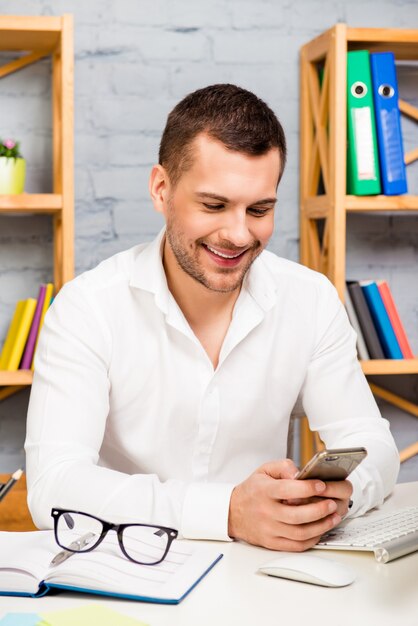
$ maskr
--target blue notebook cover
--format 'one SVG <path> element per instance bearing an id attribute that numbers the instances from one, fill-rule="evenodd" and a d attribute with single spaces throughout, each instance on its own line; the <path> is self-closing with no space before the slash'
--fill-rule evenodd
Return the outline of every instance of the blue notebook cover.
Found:
<path id="1" fill-rule="evenodd" d="M 69 585 L 41 582 L 37 592 L 33 594 L 24 592 L 0 591 L 0 596 L 4 595 L 9 596 L 38 598 L 44 596 L 54 590 L 60 590 L 85 593 L 96 595 L 108 596 L 118 598 L 160 604 L 179 604 L 196 586 L 222 558 L 224 554 L 219 554 L 201 574 L 180 596 L 173 598 L 169 598 L 145 595 L 140 594 L 136 595 L 101 590 L 97 589 L 80 587 L 73 585 Z"/>
<path id="2" fill-rule="evenodd" d="M 165 560 L 155 566 L 140 565 L 126 559 L 121 552 L 115 550 L 111 540 L 103 542 L 98 549 L 91 552 L 74 554 L 68 559 L 57 565 L 51 565 L 51 559 L 57 554 L 57 550 L 53 530 L 25 532 L 0 532 L 0 596 L 16 596 L 39 597 L 62 590 L 122 598 L 139 601 L 166 604 L 178 604 L 195 588 L 223 556 L 211 547 L 198 542 L 174 541 Z M 23 575 L 11 579 L 10 574 L 11 568 Z"/>
<path id="3" fill-rule="evenodd" d="M 398 99 L 398 87 L 394 54 L 390 52 L 370 53 L 370 62 L 375 110 L 375 114 L 382 187 L 384 195 L 396 195 L 406 193 L 407 189 L 406 171 Z"/>
<path id="4" fill-rule="evenodd" d="M 396 337 L 391 323 L 382 299 L 376 282 L 372 281 L 361 281 L 360 285 L 363 291 L 369 309 L 386 358 L 395 359 L 403 359 L 403 355 Z"/>

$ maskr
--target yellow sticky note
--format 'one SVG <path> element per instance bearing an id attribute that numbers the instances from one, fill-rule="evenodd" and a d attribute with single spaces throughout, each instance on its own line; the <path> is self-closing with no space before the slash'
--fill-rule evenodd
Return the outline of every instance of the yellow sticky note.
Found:
<path id="1" fill-rule="evenodd" d="M 100 626 L 148 626 L 142 622 L 100 605 L 88 605 L 64 610 L 40 613 L 47 626 L 74 626 L 75 623 L 78 626 L 92 626 L 92 624 L 100 624 Z"/>

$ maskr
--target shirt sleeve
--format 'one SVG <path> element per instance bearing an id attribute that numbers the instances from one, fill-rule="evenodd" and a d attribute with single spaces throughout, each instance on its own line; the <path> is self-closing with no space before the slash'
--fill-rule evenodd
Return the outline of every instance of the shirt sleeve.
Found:
<path id="1" fill-rule="evenodd" d="M 234 485 L 224 484 L 191 484 L 175 479 L 161 481 L 156 474 L 126 474 L 100 465 L 100 450 L 104 437 L 109 410 L 109 396 L 111 388 L 108 372 L 112 354 L 112 337 L 105 320 L 85 289 L 76 280 L 63 287 L 46 316 L 37 351 L 34 376 L 28 412 L 26 447 L 28 489 L 28 504 L 35 524 L 40 528 L 51 528 L 53 524 L 51 513 L 53 507 L 84 511 L 114 522 L 135 522 L 152 523 L 177 528 L 182 537 L 229 540 L 227 532 L 230 495 Z"/>
<path id="2" fill-rule="evenodd" d="M 349 512 L 349 516 L 361 515 L 371 508 L 380 505 L 395 485 L 399 469 L 399 453 L 390 431 L 388 421 L 382 418 L 369 386 L 358 361 L 356 349 L 356 334 L 350 325 L 344 308 L 339 299 L 336 291 L 327 279 L 321 277 L 321 281 L 315 313 L 315 339 L 312 349 L 312 355 L 303 387 L 302 396 L 303 405 L 312 430 L 317 431 L 327 448 L 335 448 L 363 446 L 367 449 L 368 455 L 350 476 L 353 487 L 353 505 Z"/>

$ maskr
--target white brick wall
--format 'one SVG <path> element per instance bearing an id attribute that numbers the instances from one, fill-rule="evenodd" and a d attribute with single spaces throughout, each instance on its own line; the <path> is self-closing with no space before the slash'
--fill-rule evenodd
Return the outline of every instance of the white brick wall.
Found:
<path id="1" fill-rule="evenodd" d="M 75 18 L 75 133 L 76 262 L 79 273 L 111 254 L 152 237 L 161 227 L 161 217 L 154 213 L 148 198 L 147 179 L 151 164 L 156 162 L 160 135 L 168 112 L 181 97 L 195 89 L 214 82 L 234 82 L 250 89 L 266 100 L 279 116 L 288 134 L 289 163 L 280 189 L 276 231 L 270 245 L 271 249 L 292 259 L 298 259 L 298 136 L 299 96 L 298 51 L 302 44 L 340 20 L 354 26 L 411 27 L 418 26 L 418 3 L 414 0 L 321 0 L 210 0 L 204 3 L 193 0 L 54 0 L 22 0 L 15 2 L 0 0 L 0 14 L 60 14 L 71 11 Z M 414 347 L 418 352 L 418 302 L 416 289 L 418 262 L 418 217 L 412 216 L 394 220 L 388 217 L 356 217 L 349 219 L 348 273 L 353 277 L 388 277 Z M 46 60 L 0 80 L 0 135 L 20 138 L 23 152 L 28 161 L 28 191 L 51 191 L 50 62 Z M 37 295 L 38 284 L 51 278 L 51 227 L 48 217 L 0 217 L 0 343 L 4 337 L 16 299 Z M 0 468 L 21 449 L 26 393 L 0 404 Z M 417 70 L 407 69 L 399 74 L 401 88 L 418 105 Z M 418 126 L 405 122 L 405 142 L 409 149 L 418 144 Z M 418 193 L 418 167 L 414 167 L 408 180 L 414 192 Z M 15 469 L 14 462 L 4 469 Z"/>

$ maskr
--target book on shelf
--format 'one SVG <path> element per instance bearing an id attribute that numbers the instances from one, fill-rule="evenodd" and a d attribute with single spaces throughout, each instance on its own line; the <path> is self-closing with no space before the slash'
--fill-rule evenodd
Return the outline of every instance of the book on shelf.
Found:
<path id="1" fill-rule="evenodd" d="M 348 289 L 359 323 L 369 354 L 371 359 L 384 359 L 385 357 L 381 343 L 379 338 L 365 298 L 364 294 L 358 281 L 348 281 L 347 284 Z"/>
<path id="2" fill-rule="evenodd" d="M 360 324 L 355 308 L 353 304 L 349 290 L 346 283 L 345 292 L 345 306 L 349 320 L 356 333 L 357 337 L 357 347 L 358 357 L 362 360 L 369 360 L 370 356 L 368 351 L 363 333 Z"/>
<path id="3" fill-rule="evenodd" d="M 32 356 L 31 369 L 34 370 L 34 358 L 38 344 L 41 330 L 43 325 L 45 316 L 48 309 L 51 304 L 53 299 L 53 295 L 54 287 L 52 283 L 47 283 L 45 286 L 45 296 L 42 308 L 41 314 L 38 331 L 37 333 L 34 351 Z"/>
<path id="4" fill-rule="evenodd" d="M 347 193 L 355 195 L 369 195 L 381 193 L 385 195 L 397 195 L 407 193 L 406 170 L 399 104 L 399 97 L 395 58 L 391 51 L 371 53 L 365 49 L 347 52 Z"/>
<path id="5" fill-rule="evenodd" d="M 347 52 L 347 193 L 357 195 L 366 195 L 379 194 L 381 189 L 374 107 L 369 56 L 370 54 L 366 49 Z"/>
<path id="6" fill-rule="evenodd" d="M 399 195 L 407 192 L 406 166 L 405 165 L 402 132 L 401 127 L 396 69 L 394 54 L 390 52 L 377 52 L 370 54 L 370 58 L 373 93 L 376 117 L 377 141 L 380 167 L 382 190 L 385 195 Z"/>
<path id="7" fill-rule="evenodd" d="M 385 357 L 391 359 L 403 359 L 403 355 L 398 342 L 387 311 L 380 293 L 378 286 L 375 281 L 360 281 L 360 285 L 363 291 L 365 297 L 378 335 L 383 348 Z"/>
<path id="8" fill-rule="evenodd" d="M 90 552 L 76 553 L 57 565 L 51 565 L 51 561 L 62 549 L 56 544 L 53 530 L 27 532 L 0 532 L 0 595 L 7 595 L 41 597 L 51 591 L 62 590 L 119 597 L 128 599 L 168 604 L 177 604 L 195 587 L 223 556 L 211 546 L 195 544 L 179 540 L 174 540 L 164 561 L 156 565 L 141 565 L 128 560 L 122 553 L 118 544 L 116 533 L 110 533 L 97 548 Z"/>
<path id="9" fill-rule="evenodd" d="M 46 287 L 43 283 L 40 287 L 36 305 L 35 311 L 29 333 L 22 359 L 20 365 L 20 369 L 30 369 L 32 362 L 36 341 L 38 334 L 41 315 L 45 297 Z"/>
<path id="10" fill-rule="evenodd" d="M 389 286 L 386 280 L 364 280 L 360 281 L 347 281 L 345 302 L 348 316 L 353 327 L 357 333 L 359 358 L 366 360 L 366 353 L 361 345 L 363 338 L 370 358 L 375 359 L 409 359 L 414 358 L 413 352 L 404 327 L 402 323 Z"/>
<path id="11" fill-rule="evenodd" d="M 401 320 L 388 283 L 384 279 L 376 281 L 382 299 L 400 347 L 402 354 L 405 359 L 410 359 L 415 358 L 404 327 Z"/>
<path id="12" fill-rule="evenodd" d="M 6 370 L 12 348 L 14 344 L 21 319 L 24 306 L 24 301 L 22 300 L 16 304 L 11 323 L 8 330 L 2 349 L 0 357 L 0 370 Z"/>
<path id="13" fill-rule="evenodd" d="M 53 291 L 53 287 L 52 283 L 40 285 L 38 299 L 30 298 L 19 301 L 16 305 L 12 319 L 3 346 L 0 357 L 0 370 L 16 371 L 18 369 L 33 369 L 34 356 L 38 342 L 46 311 L 51 303 Z"/>
<path id="14" fill-rule="evenodd" d="M 13 317 L 3 348 L 1 362 L 1 369 L 10 371 L 14 371 L 18 369 L 25 347 L 26 342 L 29 334 L 35 311 L 36 305 L 36 299 L 32 298 L 28 298 L 17 303 Z"/>

